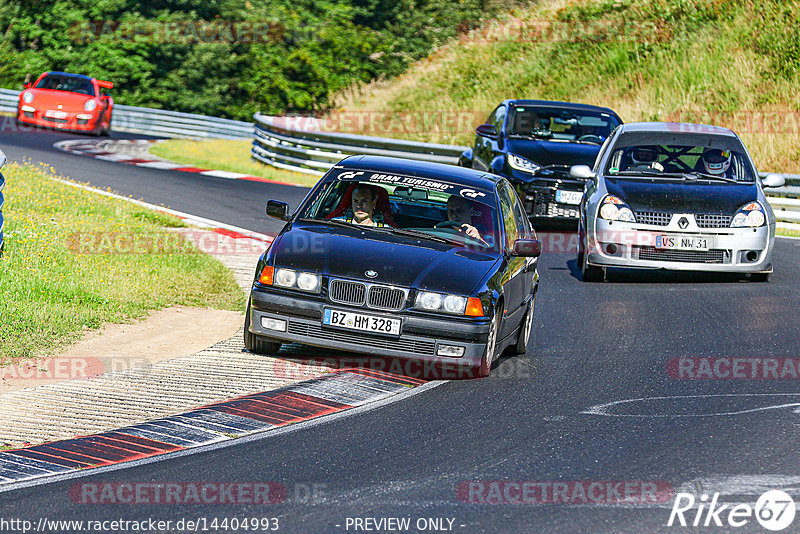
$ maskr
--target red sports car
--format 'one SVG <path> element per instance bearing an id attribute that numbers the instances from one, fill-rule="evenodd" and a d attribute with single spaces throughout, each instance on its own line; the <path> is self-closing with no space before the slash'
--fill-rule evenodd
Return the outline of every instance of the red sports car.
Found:
<path id="1" fill-rule="evenodd" d="M 27 84 L 19 96 L 18 119 L 21 123 L 59 129 L 90 132 L 96 135 L 105 135 L 109 134 L 114 100 L 108 95 L 101 92 L 101 88 L 109 89 L 113 88 L 113 83 L 81 75 L 61 72 L 45 72 L 32 84 Z"/>

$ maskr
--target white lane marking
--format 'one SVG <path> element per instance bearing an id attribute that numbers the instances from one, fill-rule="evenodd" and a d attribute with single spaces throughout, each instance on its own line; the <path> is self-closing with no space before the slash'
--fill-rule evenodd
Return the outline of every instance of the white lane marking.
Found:
<path id="1" fill-rule="evenodd" d="M 157 161 L 138 163 L 137 166 L 158 169 L 169 170 L 186 167 L 186 165 L 178 164 L 176 163 Z"/>
<path id="2" fill-rule="evenodd" d="M 105 155 L 97 155 L 93 157 L 96 159 L 117 162 L 123 162 L 128 161 L 134 159 L 139 159 L 134 156 L 121 154 L 109 154 Z"/>
<path id="3" fill-rule="evenodd" d="M 580 414 L 614 417 L 664 418 L 677 418 L 723 416 L 739 415 L 763 411 L 787 408 L 796 408 L 792 413 L 800 413 L 800 393 L 754 393 L 750 394 L 717 394 L 674 396 L 661 396 L 627 399 L 594 405 Z M 668 400 L 708 399 L 725 397 L 731 398 L 766 397 L 796 397 L 799 402 L 788 403 L 762 407 L 724 412 L 713 412 L 697 414 L 648 414 L 644 413 L 634 414 L 626 414 L 610 413 L 610 409 L 615 406 L 640 402 Z"/>
<path id="4" fill-rule="evenodd" d="M 320 424 L 324 424 L 370 411 L 400 401 L 441 385 L 450 381 L 448 379 L 428 382 L 413 389 L 363 405 L 297 423 L 275 428 L 271 428 L 255 431 L 245 436 L 202 445 L 147 458 L 84 470 L 78 470 L 46 477 L 20 481 L 16 483 L 11 482 L 0 485 L 0 494 L 22 488 L 48 484 L 131 468 L 190 455 L 214 451 L 240 445 L 245 443 L 267 439 L 275 436 L 307 429 Z M 118 430 L 125 433 L 130 427 Z"/>
<path id="5" fill-rule="evenodd" d="M 250 175 L 235 172 L 216 170 L 210 170 L 198 173 L 200 174 L 208 176 L 224 178 L 229 179 L 239 179 L 245 177 L 249 177 Z"/>
<path id="6" fill-rule="evenodd" d="M 266 242 L 271 242 L 274 237 L 269 235 L 256 232 L 210 219 L 163 207 L 98 189 L 87 185 L 57 178 L 52 178 L 55 180 L 70 186 L 128 202 L 157 211 L 170 214 L 185 220 L 201 227 L 223 229 L 238 233 L 254 239 Z"/>

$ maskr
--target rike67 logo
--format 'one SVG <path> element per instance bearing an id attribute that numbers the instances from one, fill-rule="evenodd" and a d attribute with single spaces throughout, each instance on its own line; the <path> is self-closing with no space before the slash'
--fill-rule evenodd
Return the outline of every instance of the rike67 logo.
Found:
<path id="1" fill-rule="evenodd" d="M 754 507 L 747 503 L 729 504 L 719 504 L 719 493 L 714 493 L 710 500 L 708 495 L 704 494 L 700 496 L 699 501 L 691 493 L 677 493 L 673 505 L 667 526 L 678 526 L 707 527 L 711 526 L 722 527 L 726 524 L 730 527 L 741 527 L 746 525 L 754 519 L 765 529 L 771 531 L 781 531 L 790 526 L 795 518 L 796 510 L 794 501 L 786 492 L 778 490 L 770 490 L 761 495 L 756 502 Z"/>

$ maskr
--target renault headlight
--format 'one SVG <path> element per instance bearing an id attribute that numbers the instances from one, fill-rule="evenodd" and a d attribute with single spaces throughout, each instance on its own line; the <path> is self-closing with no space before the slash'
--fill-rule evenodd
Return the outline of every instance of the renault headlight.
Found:
<path id="1" fill-rule="evenodd" d="M 734 216 L 730 226 L 734 228 L 759 227 L 765 224 L 766 218 L 763 206 L 759 202 L 755 201 L 747 204 L 739 209 Z"/>
<path id="2" fill-rule="evenodd" d="M 308 292 L 319 293 L 321 286 L 321 276 L 317 274 L 297 271 L 291 269 L 281 268 L 275 268 L 273 280 L 275 286 L 292 289 L 297 289 Z"/>
<path id="3" fill-rule="evenodd" d="M 632 211 L 623 200 L 618 197 L 611 195 L 607 195 L 603 200 L 599 212 L 599 216 L 603 219 L 612 221 L 631 222 L 637 222 Z"/>
<path id="4" fill-rule="evenodd" d="M 540 170 L 542 167 L 531 161 L 527 159 L 521 157 L 514 154 L 508 154 L 507 161 L 510 167 L 517 170 L 524 172 L 533 174 Z"/>

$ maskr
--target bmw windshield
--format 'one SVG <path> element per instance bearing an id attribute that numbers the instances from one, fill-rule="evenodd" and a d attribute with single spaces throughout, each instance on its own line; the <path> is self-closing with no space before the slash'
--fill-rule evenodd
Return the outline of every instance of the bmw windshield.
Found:
<path id="1" fill-rule="evenodd" d="M 461 246 L 494 249 L 500 242 L 495 193 L 491 190 L 478 190 L 451 183 L 414 177 L 389 175 L 375 173 L 344 171 L 332 180 L 323 183 L 301 210 L 299 217 L 306 220 L 316 220 L 339 226 L 343 225 L 388 232 Z"/>

